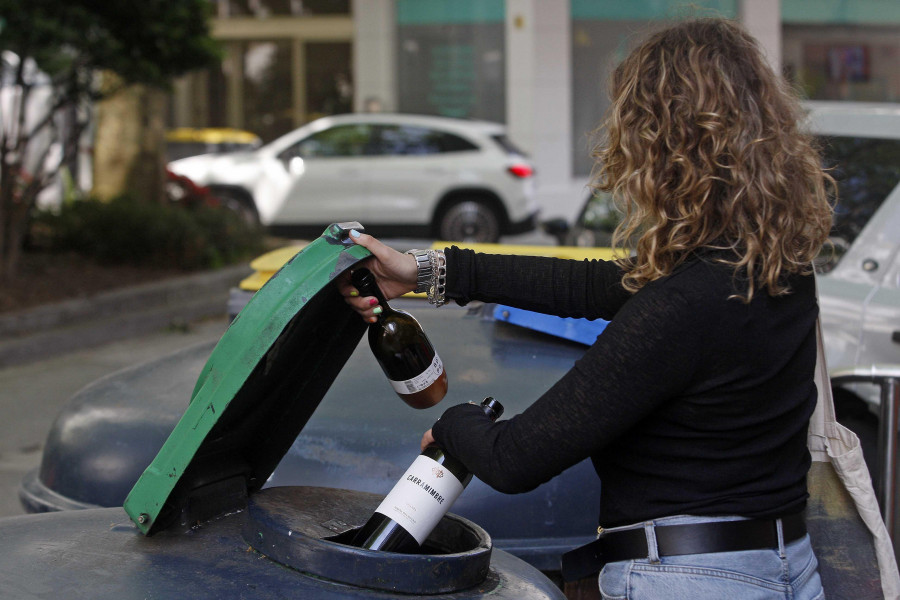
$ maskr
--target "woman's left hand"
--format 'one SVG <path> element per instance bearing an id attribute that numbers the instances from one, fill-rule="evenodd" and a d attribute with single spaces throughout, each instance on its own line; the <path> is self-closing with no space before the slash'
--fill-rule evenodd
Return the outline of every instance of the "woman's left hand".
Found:
<path id="1" fill-rule="evenodd" d="M 421 441 L 421 449 L 423 452 L 427 446 L 431 445 L 436 443 L 436 442 L 432 434 L 432 429 L 425 432 Z"/>
<path id="2" fill-rule="evenodd" d="M 372 257 L 360 262 L 358 266 L 367 268 L 375 275 L 377 283 L 387 301 L 416 289 L 418 268 L 415 257 L 397 251 L 369 235 L 352 230 L 349 237 L 354 243 L 364 247 L 372 253 Z M 373 297 L 361 297 L 351 282 L 351 269 L 346 269 L 336 281 L 337 288 L 347 304 L 357 312 L 368 322 L 375 322 L 375 309 L 379 302 Z"/>

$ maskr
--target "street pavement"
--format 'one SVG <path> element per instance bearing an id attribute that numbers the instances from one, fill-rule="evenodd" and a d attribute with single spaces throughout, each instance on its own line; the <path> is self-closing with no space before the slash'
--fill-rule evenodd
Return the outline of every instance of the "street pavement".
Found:
<path id="1" fill-rule="evenodd" d="M 39 466 L 46 436 L 57 414 L 68 399 L 81 388 L 99 378 L 125 368 L 142 363 L 186 347 L 220 338 L 228 325 L 224 316 L 193 322 L 185 326 L 163 329 L 142 335 L 25 364 L 0 369 L 0 517 L 25 514 L 18 498 L 18 486 L 27 472 Z"/>

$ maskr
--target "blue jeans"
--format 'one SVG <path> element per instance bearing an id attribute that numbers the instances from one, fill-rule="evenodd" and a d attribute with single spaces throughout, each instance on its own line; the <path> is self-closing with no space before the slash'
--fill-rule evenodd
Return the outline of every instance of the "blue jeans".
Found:
<path id="1" fill-rule="evenodd" d="M 802 600 L 823 600 L 824 596 L 815 558 L 808 535 L 785 545 L 779 524 L 779 548 L 771 549 L 659 557 L 655 539 L 654 526 L 741 519 L 738 517 L 709 517 L 676 516 L 605 530 L 610 531 L 644 528 L 647 538 L 650 557 L 609 563 L 604 566 L 599 576 L 600 592 L 604 600 L 661 600 L 666 599 L 709 600 L 762 600 L 779 599 Z"/>

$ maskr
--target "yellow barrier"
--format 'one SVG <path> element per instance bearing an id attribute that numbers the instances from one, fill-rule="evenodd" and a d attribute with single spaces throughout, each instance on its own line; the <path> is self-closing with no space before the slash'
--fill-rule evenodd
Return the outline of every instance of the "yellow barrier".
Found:
<path id="1" fill-rule="evenodd" d="M 606 247 L 587 247 L 520 245 L 452 242 L 436 241 L 430 246 L 435 249 L 441 249 L 454 245 L 481 253 L 541 256 L 580 260 L 587 259 L 611 260 L 617 256 L 613 249 Z M 286 246 L 264 254 L 250 262 L 250 266 L 255 272 L 240 282 L 239 287 L 244 290 L 255 292 L 285 264 L 305 246 L 307 242 L 295 245 Z M 406 294 L 415 297 L 425 297 L 425 294 Z"/>

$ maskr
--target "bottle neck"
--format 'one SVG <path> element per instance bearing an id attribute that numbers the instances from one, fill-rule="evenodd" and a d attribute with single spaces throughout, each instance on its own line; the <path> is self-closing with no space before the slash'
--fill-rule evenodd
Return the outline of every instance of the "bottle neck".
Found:
<path id="1" fill-rule="evenodd" d="M 481 402 L 480 406 L 486 415 L 492 422 L 496 422 L 502 415 L 504 411 L 503 405 L 492 397 L 487 397 Z M 443 451 L 435 442 L 426 447 L 426 452 L 430 449 L 434 449 L 444 455 Z"/>
<path id="2" fill-rule="evenodd" d="M 375 277 L 368 269 L 363 268 L 353 271 L 351 277 L 352 282 L 357 289 L 361 296 L 372 296 L 376 298 L 379 304 L 385 312 L 391 309 L 384 295 L 377 284 Z"/>

